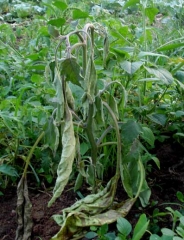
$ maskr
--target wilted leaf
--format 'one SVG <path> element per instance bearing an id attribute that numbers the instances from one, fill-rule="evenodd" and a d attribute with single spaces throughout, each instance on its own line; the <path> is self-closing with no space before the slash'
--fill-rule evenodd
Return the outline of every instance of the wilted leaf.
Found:
<path id="1" fill-rule="evenodd" d="M 84 89 L 93 100 L 94 100 L 95 93 L 96 89 L 96 84 L 97 78 L 96 71 L 93 59 L 94 58 L 90 57 L 88 62 L 85 76 L 84 81 Z"/>
<path id="2" fill-rule="evenodd" d="M 32 205 L 29 198 L 28 193 L 27 181 L 26 177 L 22 177 L 18 185 L 17 190 L 17 194 L 18 198 L 17 201 L 17 215 L 18 225 L 16 233 L 16 240 L 31 240 L 31 235 L 33 223 L 31 217 L 31 213 Z"/>
<path id="3" fill-rule="evenodd" d="M 56 122 L 60 122 L 61 120 L 62 118 L 63 120 L 64 114 L 64 98 L 63 91 L 62 80 L 59 72 L 57 68 L 55 68 L 54 77 L 54 84 L 56 91 L 56 98 L 54 98 L 54 100 L 57 104 L 57 111 L 56 118 Z"/>
<path id="4" fill-rule="evenodd" d="M 80 73 L 81 73 L 80 65 L 77 62 L 75 58 L 68 58 L 64 60 L 61 64 L 61 74 L 65 75 L 66 77 L 66 81 L 70 81 L 74 84 L 79 86 L 81 85 L 80 82 L 81 80 L 82 82 L 83 78 Z"/>
<path id="5" fill-rule="evenodd" d="M 74 159 L 75 153 L 75 139 L 73 126 L 72 115 L 68 108 L 66 111 L 66 113 L 65 124 L 62 137 L 62 146 L 63 146 L 61 158 L 60 162 L 58 166 L 57 173 L 57 178 L 55 186 L 53 192 L 54 193 L 52 199 L 49 201 L 48 206 L 51 206 L 55 201 L 61 194 L 64 188 L 68 182 L 69 178 L 70 175 L 72 171 L 72 167 Z"/>
<path id="6" fill-rule="evenodd" d="M 52 116 L 47 123 L 45 127 L 45 141 L 51 149 L 53 152 L 55 154 L 59 144 L 59 131 L 55 121 Z"/>
<path id="7" fill-rule="evenodd" d="M 109 224 L 116 221 L 119 217 L 126 216 L 130 210 L 136 199 L 129 199 L 122 203 L 117 205 L 111 210 L 104 211 L 109 208 L 112 203 L 114 196 L 114 191 L 116 187 L 112 178 L 105 189 L 100 192 L 96 194 L 92 194 L 78 201 L 70 207 L 63 210 L 63 218 L 64 222 L 59 232 L 51 240 L 71 240 L 73 235 L 77 233 L 81 234 L 80 233 L 83 228 L 91 226 L 101 226 L 105 224 Z M 100 213 L 103 211 L 105 213 Z"/>

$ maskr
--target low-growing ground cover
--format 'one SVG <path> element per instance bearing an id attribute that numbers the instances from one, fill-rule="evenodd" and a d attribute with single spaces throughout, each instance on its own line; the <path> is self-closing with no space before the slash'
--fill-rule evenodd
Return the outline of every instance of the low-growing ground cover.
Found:
<path id="1" fill-rule="evenodd" d="M 0 30 L 1 32 L 0 60 L 1 91 L 0 118 L 0 178 L 2 201 L 6 204 L 6 193 L 11 185 L 17 186 L 17 198 L 16 215 L 14 206 L 11 211 L 12 220 L 17 216 L 18 221 L 16 239 L 28 239 L 34 237 L 49 238 L 58 231 L 54 239 L 78 239 L 84 236 L 89 239 L 97 237 L 101 239 L 129 239 L 130 232 L 132 240 L 140 239 L 144 236 L 148 239 L 182 239 L 183 235 L 183 136 L 183 118 L 184 114 L 183 97 L 184 86 L 183 81 L 183 54 L 182 3 L 174 3 L 177 8 L 150 1 L 119 1 L 95 3 L 60 1 L 50 1 L 17 3 L 13 4 L 3 0 Z M 172 193 L 169 197 L 175 196 L 162 213 L 155 206 L 166 203 L 167 194 L 165 187 Z M 167 226 L 160 223 L 169 213 L 173 220 Z M 3 238 L 10 237 L 6 221 L 1 234 Z M 108 230 L 108 224 L 117 223 L 117 229 L 114 233 Z M 48 220 L 51 214 L 55 214 L 54 219 L 60 227 L 56 227 L 53 221 Z M 43 195 L 34 195 L 33 191 L 44 191 Z M 135 220 L 133 215 L 136 211 L 140 218 Z M 73 189 L 62 193 L 66 187 Z M 40 205 L 41 201 L 45 202 L 44 209 Z M 131 224 L 123 217 L 127 217 L 133 226 L 133 231 Z M 155 209 L 150 215 L 149 208 Z M 47 232 L 49 225 L 53 231 Z M 174 204 L 175 199 L 181 203 Z M 72 204 L 67 204 L 70 198 Z M 175 210 L 177 205 L 179 211 Z"/>

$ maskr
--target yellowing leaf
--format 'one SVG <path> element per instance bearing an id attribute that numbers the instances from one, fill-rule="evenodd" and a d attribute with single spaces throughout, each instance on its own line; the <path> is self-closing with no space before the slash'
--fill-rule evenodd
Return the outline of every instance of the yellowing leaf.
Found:
<path id="1" fill-rule="evenodd" d="M 66 109 L 66 113 L 65 124 L 63 133 L 62 138 L 62 144 L 63 148 L 60 162 L 58 166 L 57 175 L 58 175 L 57 178 L 55 186 L 53 192 L 55 193 L 54 194 L 51 200 L 49 201 L 48 206 L 51 206 L 55 201 L 61 194 L 64 188 L 68 182 L 69 178 L 70 175 L 72 171 L 72 167 L 74 159 L 75 153 L 75 147 L 76 143 L 74 133 L 72 118 L 71 111 L 70 113 L 69 109 Z"/>

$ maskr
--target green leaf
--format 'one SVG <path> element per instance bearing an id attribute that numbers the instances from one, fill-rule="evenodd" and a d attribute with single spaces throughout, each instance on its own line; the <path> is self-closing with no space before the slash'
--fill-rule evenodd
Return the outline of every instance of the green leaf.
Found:
<path id="1" fill-rule="evenodd" d="M 157 236 L 159 235 L 153 234 L 152 234 L 150 238 L 150 240 L 161 240 L 161 237 Z"/>
<path id="2" fill-rule="evenodd" d="M 59 131 L 55 121 L 52 116 L 47 123 L 44 128 L 45 130 L 45 139 L 46 145 L 47 143 L 49 147 L 53 152 L 55 154 L 59 144 Z"/>
<path id="3" fill-rule="evenodd" d="M 184 194 L 181 192 L 179 190 L 176 194 L 177 197 L 180 202 L 184 203 Z"/>
<path id="4" fill-rule="evenodd" d="M 49 34 L 53 37 L 58 37 L 59 35 L 59 31 L 53 26 L 49 24 L 48 26 L 48 30 Z"/>
<path id="5" fill-rule="evenodd" d="M 161 54 L 150 52 L 141 52 L 138 54 L 138 58 L 142 58 L 146 56 L 152 56 L 159 57 L 170 58 L 166 55 Z"/>
<path id="6" fill-rule="evenodd" d="M 58 28 L 63 26 L 65 23 L 66 22 L 64 18 L 55 18 L 57 19 L 53 19 L 49 21 L 48 20 L 48 24 L 49 24 Z"/>
<path id="7" fill-rule="evenodd" d="M 174 235 L 173 240 L 183 240 L 183 238 L 175 236 Z"/>
<path id="8" fill-rule="evenodd" d="M 145 11 L 146 16 L 149 18 L 151 24 L 152 23 L 153 23 L 154 20 L 156 15 L 159 11 L 157 8 L 149 7 L 150 8 L 146 8 Z"/>
<path id="9" fill-rule="evenodd" d="M 149 221 L 148 222 L 145 214 L 142 214 L 139 219 L 135 227 L 133 234 L 132 240 L 140 240 L 145 233 L 148 227 Z"/>
<path id="10" fill-rule="evenodd" d="M 18 177 L 19 176 L 15 168 L 11 166 L 6 164 L 2 164 L 1 166 L 0 164 L 0 172 L 6 175 L 13 177 Z"/>
<path id="11" fill-rule="evenodd" d="M 59 1 L 57 0 L 53 2 L 52 5 L 53 5 L 58 8 L 58 9 L 63 10 L 67 9 L 68 6 L 65 1 L 60 1 L 62 0 Z"/>
<path id="12" fill-rule="evenodd" d="M 135 138 L 136 138 L 141 134 L 142 130 L 139 124 L 140 123 L 138 123 L 134 120 L 128 120 L 128 122 L 122 125 L 122 137 L 125 141 L 129 143 L 133 142 Z"/>
<path id="13" fill-rule="evenodd" d="M 143 62 L 133 62 L 125 61 L 121 63 L 120 64 L 121 68 L 129 74 L 131 75 L 135 73 L 143 64 Z"/>
<path id="14" fill-rule="evenodd" d="M 125 236 L 128 236 L 132 230 L 132 227 L 128 220 L 127 220 L 124 218 L 118 218 L 117 223 L 117 228 L 119 232 Z"/>
<path id="15" fill-rule="evenodd" d="M 83 175 L 79 172 L 77 177 L 75 181 L 74 192 L 75 190 L 75 192 L 81 188 L 83 181 Z"/>
<path id="16" fill-rule="evenodd" d="M 94 232 L 88 232 L 85 236 L 85 238 L 90 239 L 92 239 L 98 236 L 98 234 Z"/>
<path id="17" fill-rule="evenodd" d="M 142 131 L 141 136 L 149 145 L 150 143 L 150 146 L 154 147 L 154 143 L 155 139 L 154 135 L 151 129 L 147 127 L 142 127 Z"/>
<path id="18" fill-rule="evenodd" d="M 166 228 L 162 228 L 161 230 L 162 234 L 168 236 L 173 237 L 175 235 L 174 231 L 173 231 L 170 229 Z"/>
<path id="19" fill-rule="evenodd" d="M 162 47 L 162 46 L 158 48 L 157 49 L 158 53 L 160 51 L 165 51 L 175 49 L 179 47 L 180 47 L 184 46 L 184 43 L 172 43 L 174 44 L 169 44 L 165 46 Z"/>
<path id="20" fill-rule="evenodd" d="M 174 79 L 171 74 L 171 73 L 166 70 L 167 69 L 161 68 L 156 68 L 154 67 L 152 68 L 144 66 L 147 71 L 151 74 L 152 74 L 161 80 L 164 84 L 168 85 L 173 84 L 171 83 L 175 80 Z"/>
<path id="21" fill-rule="evenodd" d="M 68 58 L 64 60 L 61 64 L 61 74 L 65 75 L 66 77 L 66 81 L 70 81 L 74 84 L 79 86 L 81 85 L 80 82 L 83 81 L 83 78 L 80 73 L 81 71 L 80 66 L 77 62 L 75 58 Z"/>
<path id="22" fill-rule="evenodd" d="M 130 0 L 126 1 L 126 3 L 124 5 L 123 9 L 125 9 L 129 7 L 134 6 L 139 3 L 140 3 L 140 0 Z"/>
<path id="23" fill-rule="evenodd" d="M 150 114 L 146 116 L 152 121 L 160 125 L 164 126 L 166 124 L 167 118 L 164 114 L 160 114 L 152 113 L 154 114 Z"/>
<path id="24" fill-rule="evenodd" d="M 91 55 L 88 61 L 86 72 L 84 80 L 84 90 L 87 92 L 88 96 L 89 96 L 94 100 L 95 95 L 96 87 L 97 76 L 94 62 L 92 57 Z"/>
<path id="25" fill-rule="evenodd" d="M 79 9 L 74 9 L 73 12 L 73 20 L 85 18 L 88 18 L 89 16 L 87 12 L 82 11 Z"/>
<path id="26" fill-rule="evenodd" d="M 68 108 L 66 111 L 65 124 L 62 137 L 62 146 L 63 146 L 60 163 L 59 163 L 57 171 L 57 177 L 55 186 L 53 192 L 53 196 L 51 200 L 49 201 L 48 206 L 51 206 L 55 201 L 61 194 L 64 188 L 68 182 L 70 174 L 71 174 L 72 170 L 73 163 L 75 154 L 75 139 L 73 126 L 72 115 Z"/>

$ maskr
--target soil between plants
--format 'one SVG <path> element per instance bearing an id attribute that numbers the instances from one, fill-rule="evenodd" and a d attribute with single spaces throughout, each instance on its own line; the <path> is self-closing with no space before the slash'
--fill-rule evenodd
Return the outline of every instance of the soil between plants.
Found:
<path id="1" fill-rule="evenodd" d="M 154 152 L 160 161 L 160 171 L 154 163 L 152 163 L 152 169 L 150 173 L 147 177 L 148 183 L 152 192 L 150 203 L 157 202 L 157 206 L 150 205 L 144 209 L 136 207 L 139 203 L 135 204 L 135 205 L 127 216 L 127 219 L 134 225 L 137 221 L 138 217 L 141 213 L 145 213 L 147 216 L 151 216 L 155 207 L 164 210 L 166 206 L 170 206 L 169 203 L 177 203 L 178 201 L 176 194 L 177 191 L 184 193 L 184 148 L 177 144 L 166 143 L 160 144 L 160 143 L 156 145 Z M 32 217 L 33 221 L 32 238 L 34 240 L 49 240 L 58 232 L 60 228 L 52 218 L 52 215 L 57 214 L 61 214 L 62 210 L 63 209 L 72 205 L 79 197 L 71 190 L 65 190 L 61 197 L 49 208 L 47 206 L 48 202 L 51 198 L 52 191 L 34 191 L 29 188 L 29 194 L 32 205 Z M 4 190 L 4 196 L 0 196 L 0 240 L 14 240 L 15 238 L 17 225 L 16 214 L 16 203 L 17 201 L 16 188 L 14 187 Z M 121 201 L 126 200 L 126 195 L 119 185 L 120 188 L 117 192 L 116 200 Z M 168 222 L 162 223 L 162 227 L 168 227 Z M 171 208 L 176 208 L 173 204 Z"/>

